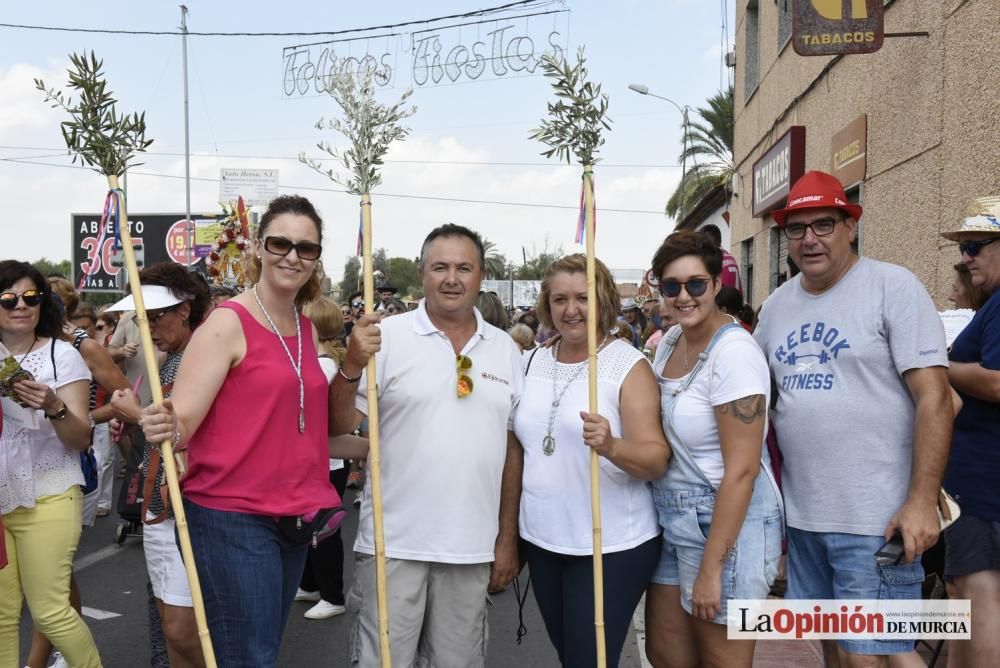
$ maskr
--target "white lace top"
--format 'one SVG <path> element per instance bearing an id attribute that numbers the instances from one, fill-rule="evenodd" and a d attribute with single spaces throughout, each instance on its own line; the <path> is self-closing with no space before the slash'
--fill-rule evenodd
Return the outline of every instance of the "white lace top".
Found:
<path id="1" fill-rule="evenodd" d="M 589 410 L 587 363 L 572 364 L 556 363 L 552 349 L 539 348 L 528 366 L 533 351 L 526 352 L 523 361 L 526 371 L 524 392 L 513 419 L 513 429 L 524 450 L 523 488 L 520 509 L 520 533 L 523 538 L 544 549 L 562 554 L 589 555 L 593 553 L 589 466 L 590 449 L 582 441 L 583 424 L 579 412 Z M 649 485 L 633 477 L 602 456 L 599 460 L 604 552 L 609 553 L 630 549 L 658 535 L 660 531 Z M 650 364 L 641 353 L 624 341 L 614 340 L 598 353 L 598 412 L 608 420 L 614 437 L 622 436 L 620 386 L 636 364 Z M 557 396 L 566 388 L 555 412 L 552 430 L 555 446 L 551 455 L 545 454 L 543 447 L 553 406 L 553 389 Z"/>
<path id="2" fill-rule="evenodd" d="M 36 411 L 38 429 L 21 426 L 7 415 L 14 405 L 11 399 L 3 398 L 4 419 L 0 443 L 0 514 L 6 514 L 19 507 L 34 507 L 37 498 L 66 492 L 71 486 L 84 484 L 79 453 L 64 446 L 57 436 L 54 428 L 40 411 Z M 80 380 L 90 381 L 92 375 L 80 354 L 67 342 L 56 339 L 53 350 L 51 341 L 26 356 L 20 365 L 33 375 L 36 381 L 50 385 L 55 389 Z M 53 354 L 58 373 L 58 381 L 53 368 Z"/>

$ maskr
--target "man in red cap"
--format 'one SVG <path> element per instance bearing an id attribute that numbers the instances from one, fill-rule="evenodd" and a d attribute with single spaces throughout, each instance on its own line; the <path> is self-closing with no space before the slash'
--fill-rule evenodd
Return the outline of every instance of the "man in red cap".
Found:
<path id="1" fill-rule="evenodd" d="M 946 373 L 948 362 L 943 326 L 932 301 L 920 281 L 905 268 L 858 256 L 852 250 L 863 208 L 848 202 L 840 181 L 828 174 L 816 171 L 805 174 L 791 189 L 786 207 L 772 214 L 788 239 L 788 253 L 802 272 L 778 288 L 763 305 L 755 338 L 767 357 L 779 391 L 774 423 L 784 460 L 782 479 L 788 526 L 788 599 L 919 599 L 924 575 L 919 556 L 937 542 L 939 530 L 936 502 L 948 456 L 953 417 Z M 829 666 L 837 656 L 845 666 L 888 666 L 887 655 L 913 651 L 913 640 L 851 639 L 823 643 Z M 889 540 L 901 545 L 900 559 L 878 555 Z"/>

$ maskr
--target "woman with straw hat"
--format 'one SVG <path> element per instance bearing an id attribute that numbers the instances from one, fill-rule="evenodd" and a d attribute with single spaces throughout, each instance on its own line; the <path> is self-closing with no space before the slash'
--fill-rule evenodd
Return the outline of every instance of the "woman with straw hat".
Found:
<path id="1" fill-rule="evenodd" d="M 973 285 L 994 293 L 954 341 L 950 353 L 949 379 L 964 403 L 955 421 L 952 447 L 944 487 L 960 504 L 963 513 L 946 531 L 945 577 L 950 597 L 970 600 L 976 613 L 973 619 L 971 640 L 949 641 L 949 665 L 970 666 L 992 665 L 1000 653 L 1000 635 L 994 632 L 1000 623 L 1000 500 L 996 490 L 1000 477 L 1000 355 L 1000 243 L 993 243 L 1000 240 L 1000 196 L 975 199 L 957 231 L 941 234 L 947 239 L 958 242 L 962 261 L 969 269 Z"/>

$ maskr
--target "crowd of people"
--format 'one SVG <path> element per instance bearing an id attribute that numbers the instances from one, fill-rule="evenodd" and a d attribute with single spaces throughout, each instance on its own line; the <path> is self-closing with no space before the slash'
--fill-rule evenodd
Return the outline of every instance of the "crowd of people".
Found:
<path id="1" fill-rule="evenodd" d="M 131 295 L 98 312 L 66 282 L 13 259 L 0 262 L 0 336 L 6 352 L 26 374 L 4 395 L 0 446 L 0 667 L 20 666 L 18 631 L 23 601 L 36 628 L 27 665 L 102 666 L 71 575 L 81 529 L 110 511 L 115 449 L 135 454 L 146 481 L 141 515 L 151 606 L 150 647 L 173 666 L 205 666 L 158 443 L 172 442 L 194 556 L 218 666 L 275 666 L 293 601 L 310 601 L 305 618 L 324 619 L 350 613 L 351 665 L 380 666 L 373 502 L 365 478 L 369 428 L 368 361 L 375 358 L 390 648 L 396 666 L 486 666 L 489 596 L 505 589 L 525 567 L 550 641 L 564 667 L 596 666 L 590 456 L 599 455 L 607 665 L 617 665 L 639 604 L 645 595 L 646 655 L 655 667 L 752 666 L 755 642 L 727 638 L 728 601 L 766 598 L 787 581 L 786 599 L 916 599 L 931 571 L 944 580 L 950 597 L 972 600 L 972 639 L 948 641 L 952 668 L 994 666 L 1000 641 L 1000 338 L 1000 197 L 978 199 L 945 239 L 959 243 L 952 302 L 976 313 L 950 345 L 933 299 L 913 273 L 852 250 L 863 212 L 829 173 L 809 172 L 795 184 L 774 220 L 786 236 L 794 276 L 770 295 L 757 313 L 744 303 L 738 268 L 715 230 L 672 232 L 649 259 L 659 296 L 641 301 L 621 296 L 609 269 L 596 259 L 596 303 L 588 301 L 585 255 L 569 254 L 548 266 L 534 308 L 508 310 L 496 294 L 481 291 L 486 256 L 480 235 L 450 223 L 431 230 L 418 252 L 422 299 L 409 305 L 386 283 L 367 313 L 361 291 L 339 304 L 320 294 L 323 221 L 308 199 L 293 195 L 275 198 L 261 218 L 251 257 L 252 288 L 237 294 L 171 262 L 146 267 L 139 276 L 165 401 L 153 404 Z M 884 639 L 823 641 L 826 666 L 922 666 L 912 640 Z M 359 489 L 353 583 L 344 583 L 343 503 L 348 488 Z M 588 313 L 596 319 L 598 411 L 588 402 Z M 942 533 L 939 507 L 944 491 L 957 501 L 962 515 Z"/>

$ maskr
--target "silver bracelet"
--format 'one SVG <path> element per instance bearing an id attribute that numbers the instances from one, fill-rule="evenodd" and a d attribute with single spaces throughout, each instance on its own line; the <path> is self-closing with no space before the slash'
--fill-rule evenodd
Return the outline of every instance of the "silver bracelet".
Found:
<path id="1" fill-rule="evenodd" d="M 351 377 L 346 374 L 341 366 L 338 370 L 338 374 L 344 378 L 348 383 L 358 383 L 363 375 L 359 373 L 359 375 L 355 377 Z"/>

